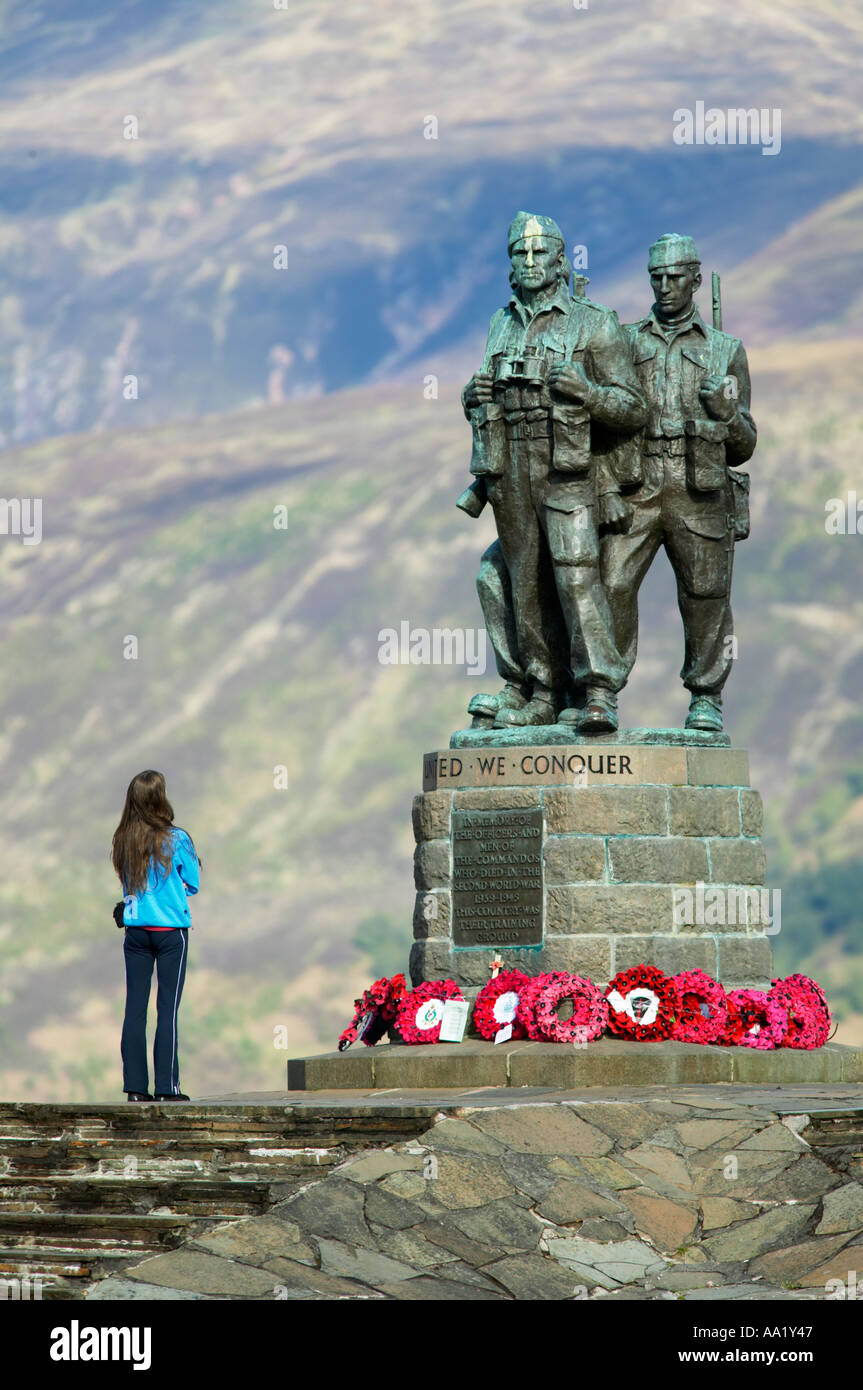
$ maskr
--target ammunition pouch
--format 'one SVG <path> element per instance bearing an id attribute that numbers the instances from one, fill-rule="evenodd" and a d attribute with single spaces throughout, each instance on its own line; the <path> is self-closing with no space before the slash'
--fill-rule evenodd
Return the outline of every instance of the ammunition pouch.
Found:
<path id="1" fill-rule="evenodd" d="M 585 474 L 591 467 L 591 429 L 589 412 L 582 406 L 555 401 L 551 408 L 552 430 L 552 465 L 557 471 L 573 474 Z"/>
<path id="2" fill-rule="evenodd" d="M 599 557 L 599 546 L 595 508 L 591 505 L 570 505 L 565 512 L 560 504 L 561 499 L 554 499 L 546 497 L 545 527 L 551 557 L 555 565 L 598 567 Z"/>
<path id="3" fill-rule="evenodd" d="M 750 481 L 750 474 L 732 469 L 728 469 L 728 476 L 731 483 L 733 526 L 735 541 L 745 540 L 750 535 L 750 508 L 749 503 Z"/>
<path id="4" fill-rule="evenodd" d="M 631 488 L 641 484 L 643 480 L 642 452 L 644 445 L 643 431 L 626 436 L 613 434 L 609 431 L 597 432 L 598 437 L 595 441 L 594 454 L 608 458 L 614 479 L 620 487 Z"/>
<path id="5" fill-rule="evenodd" d="M 503 405 L 497 402 L 474 407 L 471 413 L 473 444 L 470 471 L 474 476 L 500 476 L 505 471 L 506 453 L 506 430 Z"/>
<path id="6" fill-rule="evenodd" d="M 686 449 L 686 484 L 695 492 L 709 492 L 722 488 L 727 474 L 725 445 L 728 434 L 728 424 L 722 421 L 699 419 L 687 419 L 684 425 Z"/>

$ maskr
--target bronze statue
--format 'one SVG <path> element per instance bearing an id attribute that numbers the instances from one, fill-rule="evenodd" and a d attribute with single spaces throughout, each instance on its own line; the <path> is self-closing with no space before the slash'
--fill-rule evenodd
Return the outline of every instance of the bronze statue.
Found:
<path id="1" fill-rule="evenodd" d="M 568 292 L 570 270 L 560 229 L 551 218 L 520 212 L 509 228 L 512 298 L 492 319 L 482 366 L 463 391 L 463 406 L 475 432 L 471 470 L 478 481 L 459 501 L 474 516 L 488 500 L 494 509 L 499 541 L 484 556 L 478 588 L 504 688 L 499 694 L 475 696 L 469 707 L 476 725 L 501 728 L 553 724 L 567 706 L 580 730 L 603 733 L 617 728 L 617 694 L 629 673 L 614 642 L 612 614 L 600 578 L 599 527 L 625 524 L 615 448 L 618 431 L 634 431 L 646 421 L 646 401 L 632 366 L 626 338 L 614 312 Z"/>
<path id="2" fill-rule="evenodd" d="M 717 289 L 714 305 L 715 328 L 704 323 L 692 298 L 701 283 L 700 261 L 693 239 L 666 233 L 650 247 L 648 267 L 655 301 L 646 318 L 627 326 L 636 371 L 648 404 L 648 419 L 640 439 L 640 480 L 624 493 L 631 514 L 629 527 L 603 537 L 602 576 L 614 619 L 615 638 L 628 676 L 635 660 L 638 630 L 637 598 L 639 587 L 660 545 L 665 547 L 675 574 L 686 643 L 681 678 L 692 696 L 685 728 L 722 732 L 722 691 L 731 667 L 733 630 L 730 597 L 734 543 L 748 534 L 748 475 L 732 471 L 752 457 L 757 433 L 750 411 L 750 379 L 742 342 L 722 331 Z"/>
<path id="3" fill-rule="evenodd" d="M 675 572 L 685 637 L 684 684 L 692 693 L 686 728 L 722 732 L 721 694 L 732 660 L 730 590 L 734 543 L 748 534 L 748 475 L 734 471 L 752 455 L 756 439 L 746 354 L 739 340 L 722 332 L 717 276 L 714 280 L 714 326 L 705 326 L 692 299 L 701 282 L 700 261 L 692 238 L 667 233 L 650 247 L 649 268 L 656 302 L 646 318 L 621 330 L 614 312 L 566 292 L 570 271 L 556 222 L 520 212 L 509 229 L 513 298 L 492 320 L 483 366 L 463 391 L 463 405 L 475 432 L 471 469 L 477 480 L 458 501 L 474 517 L 491 500 L 499 538 L 483 555 L 476 586 L 504 688 L 498 695 L 476 695 L 469 705 L 475 728 L 567 723 L 588 734 L 617 729 L 617 693 L 627 680 L 637 654 L 637 591 L 660 545 L 665 547 Z"/>

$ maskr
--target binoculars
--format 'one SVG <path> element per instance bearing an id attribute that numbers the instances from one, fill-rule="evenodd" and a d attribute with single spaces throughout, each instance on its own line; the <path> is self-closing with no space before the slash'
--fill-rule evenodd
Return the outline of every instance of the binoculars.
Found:
<path id="1" fill-rule="evenodd" d="M 544 366 L 538 346 L 525 346 L 523 357 L 501 357 L 495 375 L 495 385 L 523 385 L 541 387 L 545 380 Z"/>

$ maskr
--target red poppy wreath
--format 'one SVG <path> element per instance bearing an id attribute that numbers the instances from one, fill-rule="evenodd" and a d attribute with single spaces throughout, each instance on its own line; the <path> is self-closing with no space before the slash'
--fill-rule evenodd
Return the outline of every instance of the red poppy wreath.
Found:
<path id="1" fill-rule="evenodd" d="M 608 1019 L 609 1005 L 601 990 L 588 979 L 575 975 L 568 975 L 545 985 L 537 995 L 534 1009 L 536 1024 L 542 1037 L 547 1041 L 577 1045 L 593 1040 L 603 1032 Z M 559 1011 L 567 1000 L 573 1001 L 571 1017 L 561 1018 Z"/>
<path id="2" fill-rule="evenodd" d="M 656 967 L 643 964 L 617 974 L 606 989 L 606 998 L 609 1005 L 608 1026 L 610 1031 L 619 1036 L 641 1041 L 661 1040 L 670 1036 L 680 1006 L 675 982 Z"/>
<path id="3" fill-rule="evenodd" d="M 403 998 L 398 1011 L 395 1027 L 404 1042 L 409 1045 L 438 1043 L 444 1006 L 447 999 L 462 999 L 463 995 L 457 984 L 451 980 L 425 982 Z"/>
<path id="4" fill-rule="evenodd" d="M 569 977 L 567 972 L 552 971 L 529 978 L 527 983 L 520 992 L 517 1010 L 517 1020 L 530 1040 L 541 1040 L 543 1036 L 538 1024 L 535 1011 L 538 998 L 544 989 L 556 982 L 565 982 Z"/>
<path id="5" fill-rule="evenodd" d="M 353 1020 L 340 1036 L 337 1050 L 344 1051 L 360 1038 L 366 1046 L 374 1046 L 381 1038 L 396 1015 L 400 1003 L 406 992 L 405 975 L 398 974 L 390 979 L 384 977 L 374 982 L 370 988 L 364 991 L 362 997 L 356 1000 Z"/>
<path id="6" fill-rule="evenodd" d="M 512 1031 L 510 1036 L 514 1039 L 524 1039 L 527 1035 L 526 1029 L 516 1016 L 522 992 L 529 983 L 529 978 L 519 969 L 501 972 L 485 984 L 477 997 L 473 1018 L 474 1025 L 481 1037 L 491 1041 L 502 1030 L 511 1025 Z"/>
<path id="7" fill-rule="evenodd" d="M 727 992 L 729 1014 L 726 1030 L 720 1041 L 733 1045 L 746 1046 L 763 1050 L 771 1050 L 780 1046 L 788 1025 L 787 1011 L 776 998 L 763 991 L 748 989 L 740 989 Z"/>
<path id="8" fill-rule="evenodd" d="M 674 1023 L 671 1035 L 674 1040 L 702 1044 L 716 1043 L 725 1031 L 728 1015 L 728 1009 L 726 993 L 722 985 L 699 968 L 682 972 L 673 977 L 679 999 L 679 1011 Z"/>
<path id="9" fill-rule="evenodd" d="M 733 991 L 726 994 L 727 1015 L 725 1028 L 717 1040 L 720 1045 L 741 1046 L 745 1025 L 745 1019 L 733 996 Z"/>
<path id="10" fill-rule="evenodd" d="M 810 1050 L 822 1046 L 829 1036 L 831 1020 L 831 1015 L 824 990 L 813 980 L 798 973 L 783 979 L 773 979 L 770 995 L 787 1012 L 787 1027 L 780 1046 Z"/>

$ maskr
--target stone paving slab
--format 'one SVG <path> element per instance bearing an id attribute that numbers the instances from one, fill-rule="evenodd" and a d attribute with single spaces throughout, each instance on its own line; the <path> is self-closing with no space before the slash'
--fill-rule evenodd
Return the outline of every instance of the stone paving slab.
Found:
<path id="1" fill-rule="evenodd" d="M 388 1091 L 362 1091 L 335 1088 L 316 1091 L 283 1091 L 236 1093 L 196 1099 L 196 1105 L 235 1107 L 265 1105 L 324 1112 L 340 1107 L 364 1116 L 378 1109 L 402 1109 L 408 1114 L 448 1109 L 512 1106 L 540 1101 L 568 1103 L 586 1102 L 617 1105 L 640 1101 L 663 1102 L 705 1110 L 711 1113 L 751 1106 L 762 1107 L 781 1114 L 819 1113 L 825 1116 L 863 1110 L 863 1086 L 858 1083 L 802 1083 L 768 1087 L 749 1084 L 722 1085 L 620 1086 L 602 1093 L 601 1088 L 539 1087 L 509 1088 L 504 1098 L 496 1087 L 470 1089 L 452 1088 L 408 1089 L 394 1088 Z"/>
<path id="2" fill-rule="evenodd" d="M 177 1288 L 168 1288 L 135 1280 L 112 1277 L 101 1281 L 87 1294 L 87 1299 L 94 1301 L 221 1301 L 205 1293 L 189 1291 Z"/>

